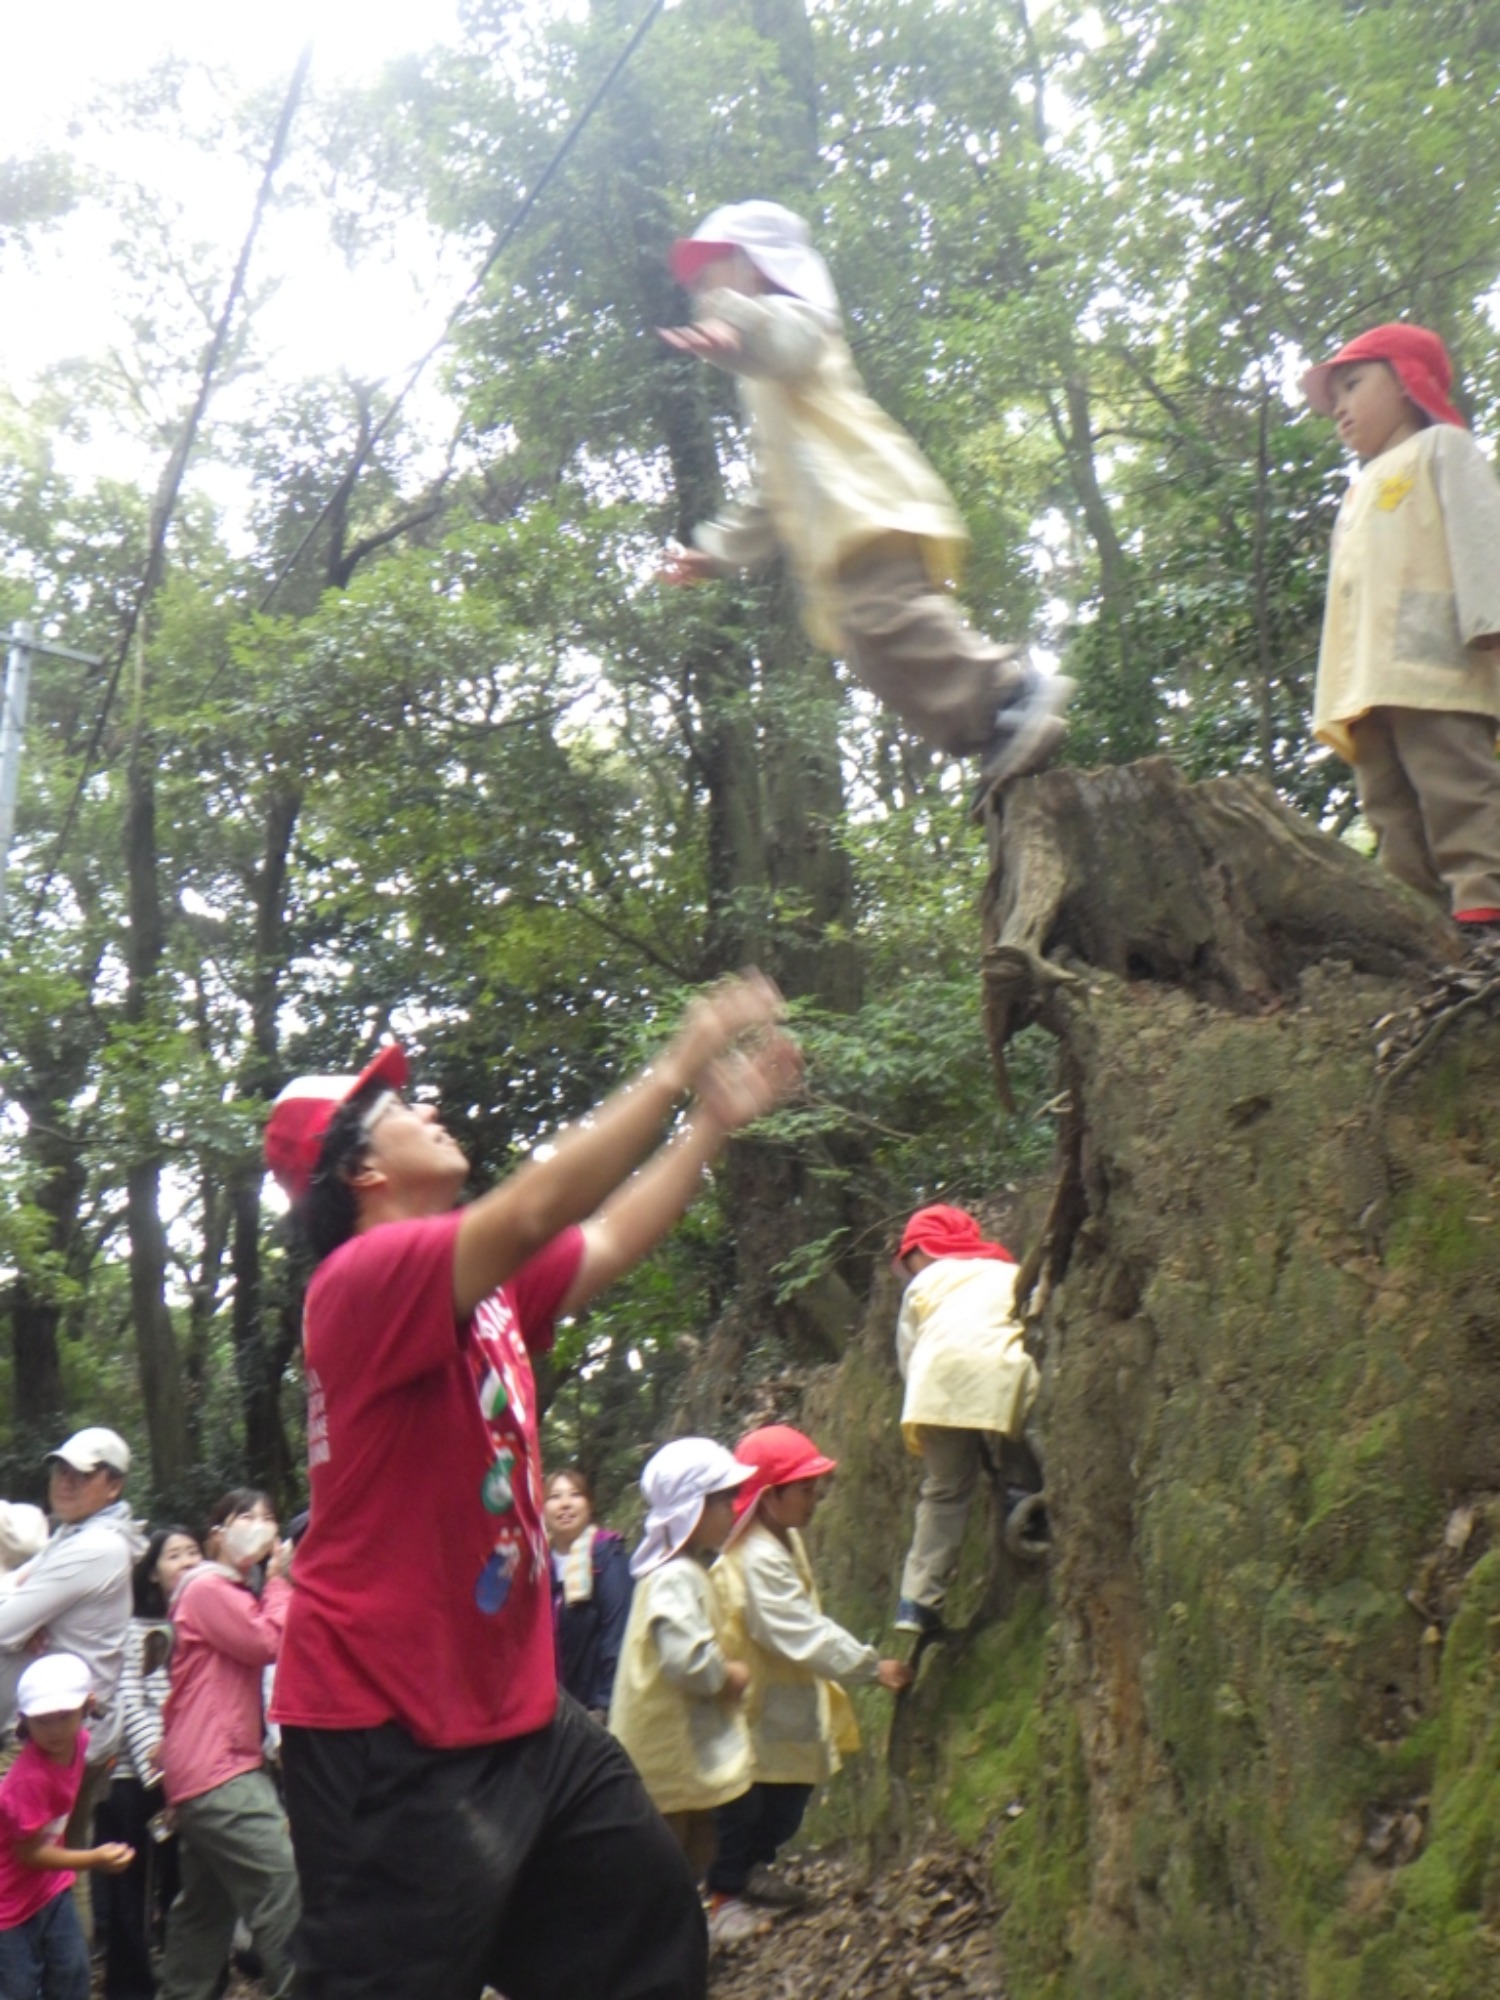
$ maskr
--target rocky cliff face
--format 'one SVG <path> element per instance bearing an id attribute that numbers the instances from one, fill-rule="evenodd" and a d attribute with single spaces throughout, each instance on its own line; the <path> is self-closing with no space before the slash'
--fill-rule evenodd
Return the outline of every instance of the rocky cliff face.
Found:
<path id="1" fill-rule="evenodd" d="M 931 1811 L 992 1846 L 1010 1994 L 1173 2000 L 1403 2000 L 1500 1994 L 1500 1023 L 1481 999 L 1393 1082 L 1376 1084 L 1370 1023 L 1420 990 L 1447 939 L 1363 864 L 1278 814 L 1261 793 L 1166 785 L 1183 826 L 1207 803 L 1217 832 L 1176 842 L 1175 887 L 1157 870 L 1109 879 L 1108 849 L 1082 842 L 1040 867 L 1035 825 L 1073 826 L 1088 780 L 1064 771 L 1015 789 L 1033 817 L 1023 863 L 1008 868 L 999 827 L 990 965 L 998 973 L 997 1054 L 1017 1020 L 1037 1017 L 1058 1037 L 1066 1101 L 1055 1188 L 1029 1219 L 1055 1552 L 1043 1587 L 1009 1571 L 980 1523 L 959 1607 L 975 1621 L 906 1701 L 884 1759 L 845 1790 L 843 1813 L 869 1830 L 906 1828 Z M 875 1300 L 870 1324 L 810 1413 L 846 1460 L 822 1528 L 822 1559 L 839 1612 L 870 1629 L 886 1618 L 911 1498 L 894 1429 L 893 1296 Z M 1348 880 L 1359 918 L 1328 944 L 1297 912 Z M 1148 767 L 1152 840 L 1166 841 L 1160 767 Z"/>

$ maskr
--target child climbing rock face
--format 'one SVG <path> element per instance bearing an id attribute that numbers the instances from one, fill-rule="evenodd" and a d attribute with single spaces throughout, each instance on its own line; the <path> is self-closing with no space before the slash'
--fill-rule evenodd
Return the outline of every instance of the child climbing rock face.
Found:
<path id="1" fill-rule="evenodd" d="M 895 1693 L 911 1683 L 911 1670 L 901 1661 L 884 1658 L 823 1614 L 802 1534 L 817 1505 L 818 1483 L 836 1468 L 808 1436 L 789 1426 L 772 1425 L 749 1433 L 736 1447 L 735 1458 L 750 1471 L 735 1500 L 739 1520 L 712 1577 L 724 1610 L 724 1645 L 751 1669 L 744 1707 L 750 1735 L 752 1783 L 743 1795 L 716 1811 L 718 1851 L 708 1874 L 711 1936 L 744 1934 L 726 1927 L 751 1921 L 745 1901 L 792 1908 L 805 1899 L 774 1867 L 775 1854 L 797 1833 L 814 1788 L 838 1770 L 842 1754 L 859 1748 L 859 1732 L 842 1684 L 875 1682 Z"/>
<path id="2" fill-rule="evenodd" d="M 1372 328 L 1302 378 L 1310 406 L 1332 419 L 1363 467 L 1344 498 L 1335 526 L 1314 703 L 1313 732 L 1353 765 L 1362 807 L 1378 841 L 1379 858 L 1390 873 L 1449 910 L 1473 943 L 1492 938 L 1500 927 L 1500 773 L 1495 756 L 1500 700 L 1500 482 L 1449 398 L 1452 368 L 1441 339 L 1427 328 L 1398 323 Z"/>
<path id="3" fill-rule="evenodd" d="M 734 1494 L 752 1474 L 718 1443 L 691 1436 L 668 1443 L 646 1464 L 640 1484 L 649 1505 L 644 1537 L 630 1562 L 635 1588 L 613 1689 L 609 1726 L 634 1763 L 654 1804 L 667 1820 L 700 1881 L 714 1854 L 714 1809 L 741 1795 L 749 1786 L 749 1742 L 740 1702 L 750 1676 L 747 1664 L 727 1655 L 721 1639 L 722 1611 L 707 1572 L 734 1525 Z"/>
<path id="4" fill-rule="evenodd" d="M 693 533 L 694 549 L 669 551 L 660 575 L 674 585 L 706 580 L 786 553 L 799 585 L 806 628 L 909 726 L 945 752 L 981 760 L 976 811 L 995 787 L 1049 763 L 1062 739 L 1071 681 L 1043 673 L 967 625 L 949 592 L 969 539 L 946 487 L 912 441 L 868 396 L 843 337 L 839 304 L 827 266 L 810 243 L 806 223 L 777 203 L 750 201 L 719 208 L 671 252 L 672 273 L 694 294 L 695 324 L 661 331 L 668 345 L 737 375 L 751 439 L 757 490 Z"/>
<path id="5" fill-rule="evenodd" d="M 924 1469 L 911 1545 L 903 1568 L 895 1629 L 930 1638 L 942 1630 L 944 1602 L 956 1574 L 968 1515 L 986 1456 L 999 1476 L 1006 1443 L 1018 1444 L 1037 1391 L 1038 1377 L 1015 1310 L 1016 1261 L 1005 1246 L 985 1239 L 975 1219 L 960 1208 L 935 1204 L 913 1213 L 903 1233 L 895 1266 L 907 1279 L 896 1331 L 898 1364 L 905 1383 L 901 1429 L 908 1450 L 922 1458 Z"/>

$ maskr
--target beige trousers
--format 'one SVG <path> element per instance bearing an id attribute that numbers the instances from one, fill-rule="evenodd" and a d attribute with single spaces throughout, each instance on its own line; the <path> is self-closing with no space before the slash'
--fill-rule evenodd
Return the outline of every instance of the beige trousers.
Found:
<path id="1" fill-rule="evenodd" d="M 690 1810 L 664 1814 L 664 1820 L 681 1847 L 697 1882 L 701 1883 L 715 1857 L 716 1843 L 714 1813 L 710 1810 Z"/>
<path id="2" fill-rule="evenodd" d="M 1493 718 L 1477 714 L 1379 706 L 1350 725 L 1356 754 L 1355 770 L 1361 804 L 1378 840 L 1379 861 L 1398 879 L 1442 904 L 1451 913 L 1500 907 L 1500 766 L 1495 757 L 1497 725 Z"/>
<path id="3" fill-rule="evenodd" d="M 954 756 L 980 753 L 990 741 L 998 708 L 1016 692 L 1025 668 L 1017 649 L 991 641 L 968 624 L 951 596 L 933 585 L 918 553 L 901 554 L 899 538 L 888 538 L 846 564 L 839 578 L 837 617 L 850 669 L 880 700 L 921 736 Z"/>
<path id="4" fill-rule="evenodd" d="M 899 1596 L 935 1611 L 940 1610 L 956 1575 L 969 1511 L 982 1468 L 981 1450 L 987 1436 L 993 1461 L 998 1463 L 1001 1444 L 998 1433 L 925 1425 L 919 1427 L 924 1473 L 917 1504 L 913 1536 L 902 1574 Z"/>

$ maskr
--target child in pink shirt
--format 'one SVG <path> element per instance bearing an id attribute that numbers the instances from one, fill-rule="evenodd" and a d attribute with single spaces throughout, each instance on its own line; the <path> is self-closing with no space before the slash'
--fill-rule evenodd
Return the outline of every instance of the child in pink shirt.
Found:
<path id="1" fill-rule="evenodd" d="M 119 1842 L 77 1851 L 59 1845 L 83 1781 L 88 1736 L 82 1725 L 91 1699 L 88 1665 L 70 1654 L 53 1654 L 35 1661 L 20 1678 L 16 1699 L 24 1746 L 0 1787 L 0 1994 L 33 2000 L 90 2000 L 89 1953 L 69 1891 L 79 1870 L 124 1871 L 134 1860 L 134 1850 Z"/>

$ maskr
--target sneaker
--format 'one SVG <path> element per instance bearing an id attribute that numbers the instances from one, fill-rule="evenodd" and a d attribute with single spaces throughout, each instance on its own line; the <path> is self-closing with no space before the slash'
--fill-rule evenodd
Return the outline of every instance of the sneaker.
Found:
<path id="1" fill-rule="evenodd" d="M 940 1610 L 906 1599 L 900 1599 L 893 1628 L 896 1632 L 914 1634 L 927 1639 L 942 1634 L 944 1627 Z"/>
<path id="2" fill-rule="evenodd" d="M 745 1884 L 744 1895 L 749 1901 L 771 1908 L 790 1910 L 805 1907 L 809 1900 L 808 1893 L 765 1864 L 756 1864 L 750 1871 Z"/>
<path id="3" fill-rule="evenodd" d="M 717 1947 L 741 1942 L 762 1934 L 769 1928 L 768 1920 L 755 1912 L 742 1898 L 724 1895 L 712 1898 L 707 1920 L 710 1946 Z"/>
<path id="4" fill-rule="evenodd" d="M 1046 675 L 1028 665 L 1016 693 L 997 712 L 991 737 L 982 754 L 980 777 L 972 808 L 976 813 L 994 790 L 1015 778 L 1041 770 L 1052 760 L 1067 731 L 1061 716 L 1074 691 L 1075 681 L 1063 675 Z"/>

